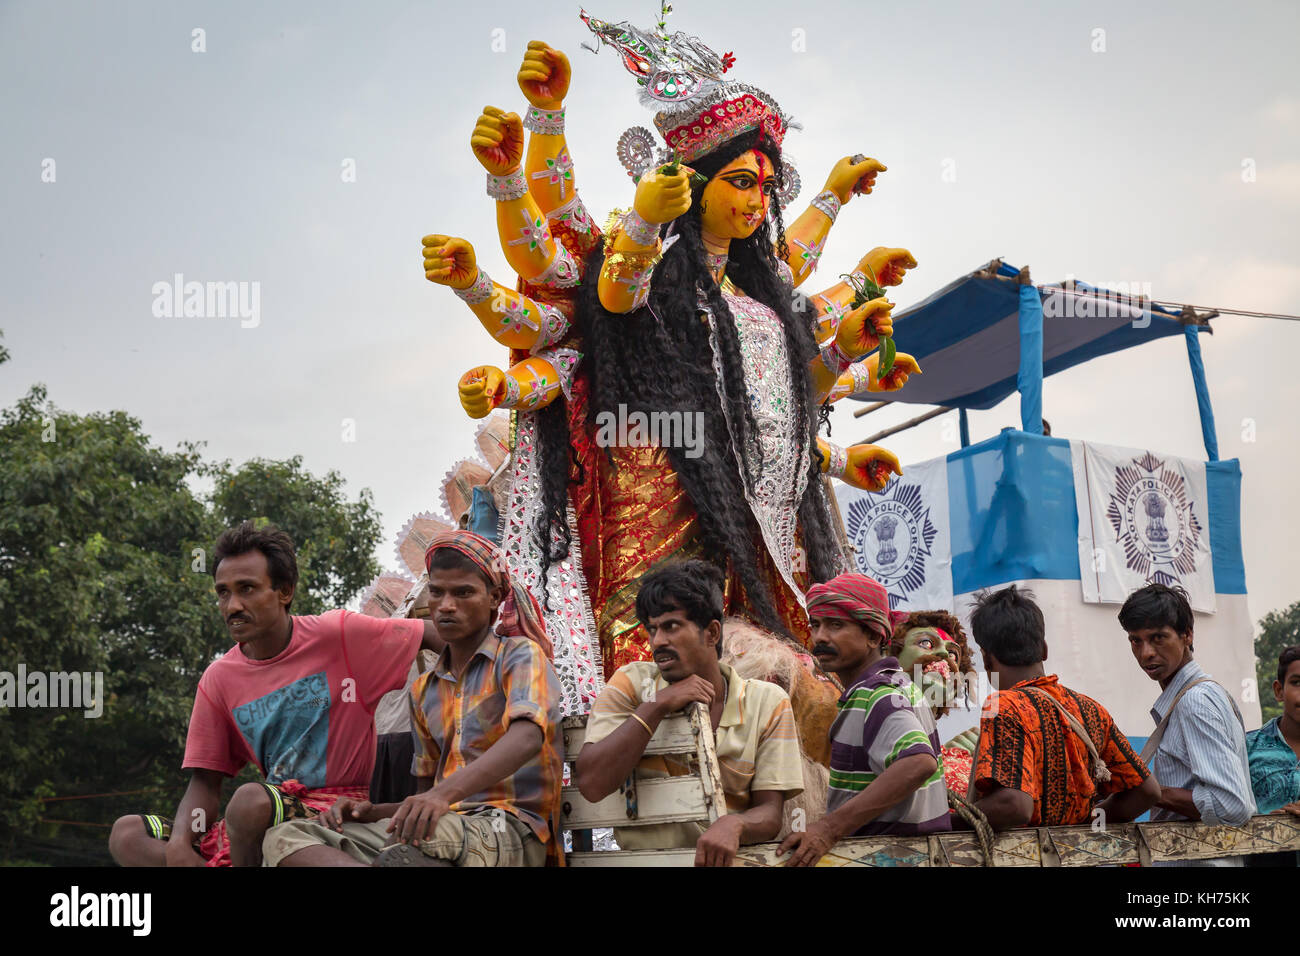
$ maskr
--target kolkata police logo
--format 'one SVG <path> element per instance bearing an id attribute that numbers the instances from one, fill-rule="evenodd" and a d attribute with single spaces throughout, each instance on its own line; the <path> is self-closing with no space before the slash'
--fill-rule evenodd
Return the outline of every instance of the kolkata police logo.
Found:
<path id="1" fill-rule="evenodd" d="M 1164 462 L 1147 451 L 1145 455 L 1115 469 L 1115 484 L 1106 513 L 1118 541 L 1124 549 L 1126 566 L 1149 582 L 1170 585 L 1196 570 L 1196 558 L 1204 530 L 1194 514 L 1185 479 L 1176 469 L 1167 468 Z"/>
<path id="2" fill-rule="evenodd" d="M 846 517 L 847 535 L 855 551 L 858 570 L 880 582 L 888 590 L 891 609 L 925 585 L 927 563 L 937 531 L 930 519 L 930 509 L 923 502 L 919 485 L 896 480 L 882 493 L 872 493 L 849 504 Z"/>

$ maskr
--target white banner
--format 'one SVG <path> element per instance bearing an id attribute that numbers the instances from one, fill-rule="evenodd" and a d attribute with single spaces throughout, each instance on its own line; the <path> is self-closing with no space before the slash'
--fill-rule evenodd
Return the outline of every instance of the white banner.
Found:
<path id="1" fill-rule="evenodd" d="M 1132 591 L 1154 582 L 1184 587 L 1194 610 L 1215 613 L 1216 605 L 1208 514 L 1207 487 L 1204 462 L 1086 442 L 1070 441 L 1079 525 L 1078 543 L 1082 590 L 1084 603 L 1122 603 Z"/>
<path id="2" fill-rule="evenodd" d="M 869 493 L 841 483 L 837 485 L 837 497 L 849 542 L 854 549 L 856 569 L 880 582 L 889 591 L 891 608 L 901 610 L 951 609 L 953 605 L 947 469 L 946 456 L 906 467 L 904 475 L 893 479 L 882 493 Z"/>

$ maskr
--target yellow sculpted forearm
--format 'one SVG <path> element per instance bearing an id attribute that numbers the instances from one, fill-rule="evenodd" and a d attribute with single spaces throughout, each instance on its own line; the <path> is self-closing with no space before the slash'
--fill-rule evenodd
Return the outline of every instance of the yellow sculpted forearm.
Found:
<path id="1" fill-rule="evenodd" d="M 469 307 L 487 331 L 499 342 L 509 348 L 537 351 L 558 343 L 568 331 L 569 321 L 557 307 L 542 304 L 493 280 L 478 267 L 473 246 L 463 238 L 432 234 L 423 238 L 424 266 L 428 280 L 450 287 Z"/>
<path id="2" fill-rule="evenodd" d="M 549 405 L 562 391 L 561 370 L 548 358 L 532 356 L 504 371 L 492 366 L 482 366 L 471 369 L 464 374 L 458 384 L 459 398 L 464 409 L 471 418 L 481 419 L 497 408 L 536 410 Z"/>
<path id="3" fill-rule="evenodd" d="M 519 86 L 530 104 L 523 122 L 530 133 L 524 167 L 530 191 L 545 217 L 576 197 L 576 180 L 564 130 L 564 100 L 570 85 L 571 71 L 567 55 L 540 41 L 530 41 L 517 77 Z"/>
<path id="4" fill-rule="evenodd" d="M 657 241 L 648 245 L 643 245 L 631 239 L 620 229 L 611 243 L 599 277 L 598 293 L 602 306 L 611 313 L 624 314 L 631 312 L 643 305 L 647 297 L 654 266 L 661 244 Z"/>

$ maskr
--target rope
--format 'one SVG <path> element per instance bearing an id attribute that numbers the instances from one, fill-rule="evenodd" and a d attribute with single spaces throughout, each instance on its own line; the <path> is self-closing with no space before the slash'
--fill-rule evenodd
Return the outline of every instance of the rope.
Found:
<path id="1" fill-rule="evenodd" d="M 69 795 L 38 798 L 42 802 L 49 802 L 70 800 L 89 799 L 127 795 L 134 795 L 173 789 L 166 787 L 152 787 L 137 790 L 81 795 Z"/>
<path id="2" fill-rule="evenodd" d="M 993 851 L 994 833 L 984 814 L 976 807 L 959 794 L 950 789 L 947 793 L 949 807 L 971 826 L 979 843 L 985 859 L 985 866 L 992 867 L 996 865 Z"/>

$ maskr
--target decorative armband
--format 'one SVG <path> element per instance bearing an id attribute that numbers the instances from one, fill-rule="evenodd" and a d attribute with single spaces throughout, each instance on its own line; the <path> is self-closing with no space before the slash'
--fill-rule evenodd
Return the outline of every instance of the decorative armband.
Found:
<path id="1" fill-rule="evenodd" d="M 520 397 L 520 387 L 518 382 L 508 371 L 505 376 L 505 394 L 501 402 L 497 407 L 509 409 L 513 409 L 519 407 Z"/>
<path id="2" fill-rule="evenodd" d="M 845 370 L 849 368 L 853 360 L 840 349 L 836 338 L 832 337 L 828 343 L 820 350 L 822 360 L 827 369 L 833 373 L 837 379 Z"/>
<path id="3" fill-rule="evenodd" d="M 578 266 L 570 252 L 557 242 L 556 247 L 556 255 L 543 271 L 535 279 L 527 280 L 531 285 L 557 288 L 570 288 L 579 284 L 579 277 Z"/>
<path id="4" fill-rule="evenodd" d="M 535 408 L 551 395 L 557 387 L 561 390 L 566 399 L 571 398 L 571 392 L 573 376 L 577 366 L 582 357 L 581 353 L 572 349 L 555 349 L 536 353 L 536 357 L 547 361 L 556 369 L 557 381 L 552 382 L 542 378 L 536 379 L 533 392 L 523 403 L 526 408 Z"/>
<path id="5" fill-rule="evenodd" d="M 549 221 L 566 223 L 573 231 L 586 234 L 592 230 L 592 224 L 590 215 L 581 201 L 579 196 L 575 190 L 575 195 L 562 205 L 546 214 Z"/>
<path id="6" fill-rule="evenodd" d="M 487 194 L 497 202 L 519 199 L 528 194 L 528 186 L 522 169 L 517 169 L 503 176 L 497 176 L 487 173 Z"/>
<path id="7" fill-rule="evenodd" d="M 660 236 L 659 225 L 650 223 L 643 219 L 635 210 L 631 209 L 623 216 L 621 224 L 624 234 L 631 240 L 641 246 L 648 246 L 656 243 Z"/>
<path id="8" fill-rule="evenodd" d="M 547 110 L 530 106 L 523 120 L 523 127 L 532 132 L 547 135 L 563 135 L 565 130 L 565 108 L 562 107 L 556 110 Z"/>
<path id="9" fill-rule="evenodd" d="M 487 300 L 492 296 L 494 285 L 487 273 L 480 268 L 477 277 L 472 285 L 464 289 L 453 289 L 454 294 L 471 306 L 479 304 Z"/>
<path id="10" fill-rule="evenodd" d="M 541 351 L 557 343 L 563 338 L 570 328 L 570 321 L 557 307 L 539 304 L 541 327 L 537 340 L 529 351 L 535 355 Z"/>
<path id="11" fill-rule="evenodd" d="M 830 459 L 826 473 L 835 478 L 843 478 L 848 464 L 848 451 L 828 441 L 826 441 L 830 454 Z"/>
<path id="12" fill-rule="evenodd" d="M 558 186 L 559 196 L 562 201 L 566 195 L 566 183 L 572 182 L 574 165 L 566 148 L 554 158 L 550 158 L 546 160 L 547 169 L 537 171 L 531 174 L 532 179 L 546 179 L 548 184 Z"/>
<path id="13" fill-rule="evenodd" d="M 852 389 L 849 394 L 851 395 L 860 393 L 868 388 L 872 380 L 871 372 L 865 361 L 861 362 L 855 362 L 850 366 L 849 371 L 852 377 Z"/>
<path id="14" fill-rule="evenodd" d="M 811 205 L 821 211 L 834 223 L 842 206 L 842 202 L 833 190 L 825 189 L 812 200 Z"/>

